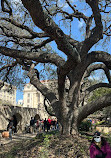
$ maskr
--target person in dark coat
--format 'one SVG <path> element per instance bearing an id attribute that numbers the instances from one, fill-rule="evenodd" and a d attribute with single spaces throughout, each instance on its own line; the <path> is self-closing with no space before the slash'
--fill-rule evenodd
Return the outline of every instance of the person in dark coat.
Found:
<path id="1" fill-rule="evenodd" d="M 44 132 L 47 127 L 47 122 L 46 117 L 43 123 L 44 123 Z"/>
<path id="2" fill-rule="evenodd" d="M 30 124 L 30 133 L 34 133 L 34 127 L 35 121 L 33 117 L 31 117 Z"/>
<path id="3" fill-rule="evenodd" d="M 14 130 L 13 128 L 14 133 L 17 133 L 17 119 L 15 115 L 13 115 L 13 122 Z"/>
<path id="4" fill-rule="evenodd" d="M 9 122 L 7 126 L 7 131 L 8 131 L 10 130 L 8 129 L 13 127 L 13 117 L 9 118 L 11 119 L 7 119 Z"/>

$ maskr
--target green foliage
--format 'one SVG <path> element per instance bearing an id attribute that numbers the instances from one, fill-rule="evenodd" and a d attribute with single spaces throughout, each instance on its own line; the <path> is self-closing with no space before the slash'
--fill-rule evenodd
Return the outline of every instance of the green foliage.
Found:
<path id="1" fill-rule="evenodd" d="M 111 93 L 111 89 L 105 88 L 98 88 L 100 89 L 96 89 L 93 93 L 93 95 L 87 100 L 90 102 L 95 100 L 104 95 L 109 94 Z"/>
<path id="2" fill-rule="evenodd" d="M 111 136 L 110 134 L 107 138 L 108 143 L 111 144 Z"/>
<path id="3" fill-rule="evenodd" d="M 104 120 L 102 121 L 100 121 L 94 124 L 96 125 L 94 126 L 101 125 L 106 121 Z"/>
<path id="4" fill-rule="evenodd" d="M 90 121 L 88 120 L 81 122 L 80 126 L 79 127 L 79 131 L 89 131 L 92 125 Z"/>
<path id="5" fill-rule="evenodd" d="M 44 135 L 44 140 L 42 144 L 42 147 L 40 151 L 40 158 L 42 157 L 43 158 L 48 158 L 48 148 L 50 144 L 49 136 L 50 137 L 49 135 Z"/>

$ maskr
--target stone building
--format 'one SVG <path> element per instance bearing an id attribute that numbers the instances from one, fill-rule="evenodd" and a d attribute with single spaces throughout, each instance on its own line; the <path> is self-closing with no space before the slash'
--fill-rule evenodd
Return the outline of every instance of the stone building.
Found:
<path id="1" fill-rule="evenodd" d="M 36 108 L 37 110 L 37 114 L 41 113 L 41 118 L 44 119 L 48 117 L 48 115 L 44 107 L 44 97 L 32 84 L 28 83 L 24 86 L 23 95 L 23 107 L 32 108 Z"/>
<path id="2" fill-rule="evenodd" d="M 43 104 L 43 101 L 44 97 L 42 95 L 32 84 L 28 83 L 24 86 L 23 95 L 23 107 L 35 108 L 39 108 L 38 107 L 39 104 Z"/>
<path id="3" fill-rule="evenodd" d="M 41 92 L 38 91 L 32 84 L 28 83 L 24 86 L 23 95 L 23 107 L 36 108 L 38 108 L 38 105 L 44 104 L 44 97 Z M 46 87 L 51 88 L 52 91 L 55 91 L 56 94 L 57 88 L 57 80 L 42 80 L 41 83 L 43 83 Z"/>
<path id="4" fill-rule="evenodd" d="M 37 108 L 38 112 L 39 115 L 39 112 L 42 112 L 43 115 L 42 118 L 48 117 L 48 115 L 44 107 L 44 97 L 41 92 L 36 89 L 32 84 L 28 83 L 24 86 L 23 95 L 23 107 L 33 108 Z M 47 88 L 51 89 L 51 91 L 55 92 L 55 94 L 58 98 L 57 93 L 57 85 L 58 85 L 57 83 L 58 81 L 54 79 L 55 80 L 41 80 L 41 83 L 45 85 Z M 68 89 L 69 85 L 69 80 L 66 80 L 66 86 Z"/>
<path id="5" fill-rule="evenodd" d="M 15 106 L 16 104 L 16 87 L 14 86 L 9 86 L 11 85 L 5 82 L 4 85 L 0 90 L 0 99 L 4 104 L 13 105 Z"/>

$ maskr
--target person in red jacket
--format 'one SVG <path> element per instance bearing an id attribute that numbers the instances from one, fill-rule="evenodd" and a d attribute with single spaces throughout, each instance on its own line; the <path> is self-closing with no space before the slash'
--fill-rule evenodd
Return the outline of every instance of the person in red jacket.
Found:
<path id="1" fill-rule="evenodd" d="M 97 131 L 94 133 L 94 135 L 91 143 L 90 150 L 90 158 L 111 158 L 111 149 L 109 145 L 104 138 L 105 137 L 101 137 L 101 133 Z"/>
<path id="2" fill-rule="evenodd" d="M 47 123 L 47 133 L 50 129 L 51 125 L 51 120 L 52 119 L 48 118 Z"/>

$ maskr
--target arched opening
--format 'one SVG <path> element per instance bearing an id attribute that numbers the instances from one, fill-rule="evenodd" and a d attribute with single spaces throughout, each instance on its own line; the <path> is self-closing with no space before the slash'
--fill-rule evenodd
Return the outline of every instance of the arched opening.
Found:
<path id="1" fill-rule="evenodd" d="M 21 128 L 22 117 L 19 113 L 15 113 L 13 116 L 14 121 L 13 119 L 15 129 L 14 130 L 14 131 L 16 134 L 18 130 L 21 130 L 22 126 Z"/>
<path id="2" fill-rule="evenodd" d="M 16 113 L 12 116 L 15 116 L 17 120 L 17 125 L 20 121 L 21 123 L 22 117 L 19 113 Z"/>
<path id="3" fill-rule="evenodd" d="M 34 120 L 40 120 L 40 118 L 39 114 L 37 114 L 34 116 Z"/>

